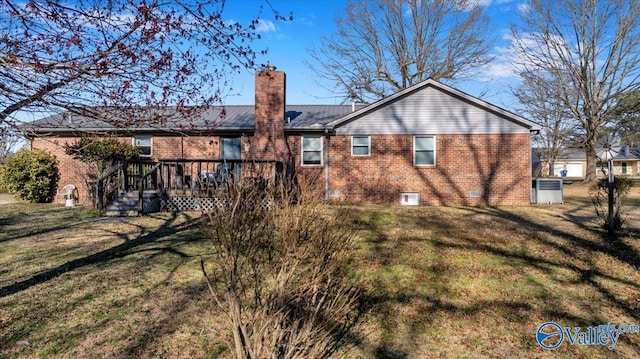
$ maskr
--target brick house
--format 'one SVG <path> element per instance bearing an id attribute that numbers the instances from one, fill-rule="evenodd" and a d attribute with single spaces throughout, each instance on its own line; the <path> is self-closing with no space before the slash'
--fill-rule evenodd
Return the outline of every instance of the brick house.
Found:
<path id="1" fill-rule="evenodd" d="M 294 167 L 296 175 L 317 179 L 318 190 L 323 192 L 327 199 L 360 202 L 447 205 L 521 205 L 530 203 L 531 171 L 531 134 L 540 130 L 539 125 L 510 112 L 433 80 L 427 80 L 367 106 L 341 105 L 286 105 L 286 75 L 272 67 L 256 73 L 255 106 L 226 106 L 222 108 L 210 108 L 189 118 L 177 117 L 163 120 L 161 124 L 132 127 L 114 127 L 113 121 L 101 121 L 71 114 L 54 115 L 34 122 L 27 132 L 32 147 L 46 149 L 59 159 L 61 171 L 60 186 L 71 182 L 79 188 L 81 200 L 88 196 L 81 182 L 87 167 L 66 155 L 62 145 L 75 141 L 82 133 L 111 133 L 142 148 L 149 161 L 204 159 L 276 160 Z"/>

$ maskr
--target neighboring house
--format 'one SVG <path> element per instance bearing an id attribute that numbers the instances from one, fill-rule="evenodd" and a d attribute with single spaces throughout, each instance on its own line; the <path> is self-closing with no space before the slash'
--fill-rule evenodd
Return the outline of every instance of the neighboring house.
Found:
<path id="1" fill-rule="evenodd" d="M 613 157 L 613 170 L 615 174 L 633 176 L 640 176 L 640 148 L 632 148 L 624 144 L 621 148 L 620 152 Z"/>
<path id="2" fill-rule="evenodd" d="M 531 175 L 531 134 L 539 131 L 540 126 L 522 117 L 433 80 L 427 80 L 367 106 L 339 105 L 285 105 L 285 74 L 272 68 L 256 73 L 255 105 L 211 108 L 190 118 L 166 119 L 162 125 L 123 129 L 114 127 L 108 122 L 102 122 L 75 115 L 64 114 L 52 116 L 34 122 L 28 132 L 32 147 L 46 149 L 58 157 L 61 164 L 61 184 L 72 183 L 78 185 L 86 167 L 64 154 L 63 144 L 75 141 L 83 133 L 113 133 L 140 147 L 150 160 L 207 159 L 277 160 L 288 164 L 298 176 L 318 179 L 318 190 L 323 191 L 327 199 L 353 202 L 410 203 L 442 205 L 521 205 L 530 203 Z"/>
<path id="3" fill-rule="evenodd" d="M 553 177 L 561 177 L 564 172 L 565 177 L 576 179 L 584 179 L 586 172 L 586 158 L 585 151 L 581 149 L 562 149 L 554 162 L 553 169 Z M 550 175 L 549 161 L 546 160 L 544 152 L 534 147 L 533 152 L 535 153 L 534 157 L 534 165 L 536 157 L 538 159 L 537 163 L 539 167 L 535 172 L 534 176 L 546 177 Z"/>
<path id="4" fill-rule="evenodd" d="M 555 177 L 562 177 L 564 172 L 566 178 L 583 179 L 586 174 L 586 155 L 584 149 L 571 148 L 563 149 L 555 160 L 553 173 Z M 619 175 L 640 176 L 640 148 L 632 148 L 623 144 L 618 152 L 613 158 L 613 164 L 614 174 Z M 548 163 L 540 154 L 539 149 L 533 149 L 534 168 L 538 165 L 537 169 L 534 169 L 534 176 L 549 176 Z M 606 171 L 607 163 L 597 163 L 596 174 L 599 176 L 604 176 Z M 538 160 L 536 164 L 536 157 Z"/>

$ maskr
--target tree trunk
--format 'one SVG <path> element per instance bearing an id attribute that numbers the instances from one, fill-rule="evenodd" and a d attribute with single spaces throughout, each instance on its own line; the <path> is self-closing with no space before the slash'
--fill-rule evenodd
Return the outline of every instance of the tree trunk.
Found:
<path id="1" fill-rule="evenodd" d="M 585 177 L 584 182 L 591 182 L 596 180 L 596 164 L 597 160 L 596 151 L 596 141 L 595 136 L 591 136 L 594 138 L 589 138 L 586 142 L 585 148 L 586 162 Z"/>

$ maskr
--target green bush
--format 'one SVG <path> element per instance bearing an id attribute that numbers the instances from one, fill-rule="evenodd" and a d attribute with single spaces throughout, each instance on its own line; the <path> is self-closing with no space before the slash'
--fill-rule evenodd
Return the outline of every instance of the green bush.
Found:
<path id="1" fill-rule="evenodd" d="M 57 161 L 55 157 L 41 150 L 21 150 L 12 157 L 7 159 L 4 164 L 0 169 L 0 181 L 4 189 L 20 198 L 31 202 L 42 203 L 51 202 L 54 198 L 59 177 Z"/>
<path id="2" fill-rule="evenodd" d="M 120 161 L 129 160 L 138 158 L 141 153 L 140 148 L 120 141 L 114 137 L 103 138 L 93 137 L 82 137 L 78 142 L 71 144 L 65 144 L 65 152 L 74 158 L 86 163 L 94 165 L 99 175 L 103 174 Z"/>

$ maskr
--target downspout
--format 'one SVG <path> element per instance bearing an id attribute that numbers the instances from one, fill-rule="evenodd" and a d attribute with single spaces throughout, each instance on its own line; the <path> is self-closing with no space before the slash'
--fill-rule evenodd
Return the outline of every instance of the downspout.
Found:
<path id="1" fill-rule="evenodd" d="M 329 143 L 330 145 L 329 136 L 329 131 L 326 127 L 325 130 L 325 146 L 323 147 L 324 151 L 322 152 L 324 152 L 323 157 L 324 155 L 324 176 L 325 181 L 324 185 L 325 197 L 325 201 L 329 201 Z"/>

